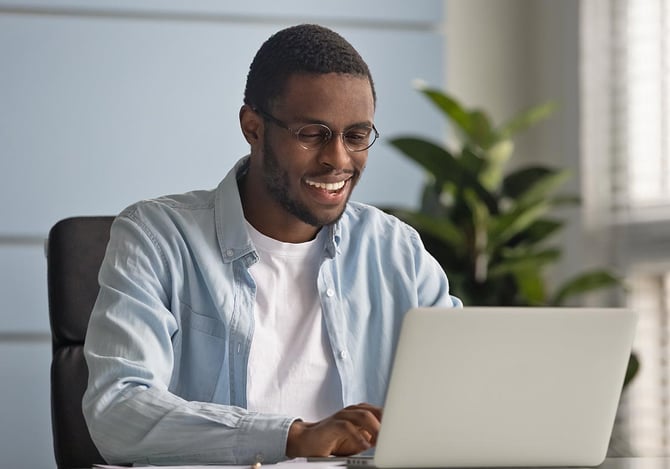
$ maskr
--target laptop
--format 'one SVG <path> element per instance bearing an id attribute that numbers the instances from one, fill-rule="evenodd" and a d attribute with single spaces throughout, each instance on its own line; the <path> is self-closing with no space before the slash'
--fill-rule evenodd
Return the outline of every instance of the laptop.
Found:
<path id="1" fill-rule="evenodd" d="M 634 336 L 637 315 L 626 309 L 591 308 L 472 307 L 468 308 L 417 308 L 409 311 L 403 322 L 386 397 L 381 428 L 373 457 L 349 458 L 347 465 L 372 465 L 382 468 L 553 466 L 597 466 L 605 460 Z"/>

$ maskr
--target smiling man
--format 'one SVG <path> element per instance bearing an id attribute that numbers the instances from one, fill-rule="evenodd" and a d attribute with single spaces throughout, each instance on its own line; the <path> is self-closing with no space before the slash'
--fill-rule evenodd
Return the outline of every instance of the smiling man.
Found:
<path id="1" fill-rule="evenodd" d="M 250 88 L 239 116 L 243 132 L 252 149 L 248 174 L 243 186 L 243 206 L 246 219 L 261 232 L 277 240 L 294 243 L 310 241 L 322 226 L 336 222 L 344 211 L 349 198 L 365 167 L 368 149 L 376 139 L 378 133 L 374 126 L 374 98 L 369 77 L 330 72 L 316 75 L 301 73 L 287 77 L 283 93 L 270 102 L 254 103 Z M 267 112 L 270 107 L 274 114 Z"/>
<path id="2" fill-rule="evenodd" d="M 351 455 L 375 446 L 392 357 L 404 313 L 413 306 L 460 306 L 460 301 L 450 295 L 447 278 L 412 228 L 372 207 L 349 200 L 364 170 L 369 150 L 379 135 L 374 123 L 376 95 L 368 67 L 353 47 L 337 33 L 317 25 L 300 25 L 277 32 L 262 45 L 251 65 L 239 119 L 251 153 L 239 161 L 216 189 L 163 197 L 131 205 L 116 218 L 99 277 L 100 293 L 90 319 L 85 349 L 90 378 L 82 406 L 92 438 L 109 463 L 234 463 L 273 462 L 297 456 Z"/>

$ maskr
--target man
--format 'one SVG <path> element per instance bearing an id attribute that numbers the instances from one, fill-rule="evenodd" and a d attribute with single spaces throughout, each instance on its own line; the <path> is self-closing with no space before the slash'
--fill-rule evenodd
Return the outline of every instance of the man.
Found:
<path id="1" fill-rule="evenodd" d="M 425 251 L 416 232 L 396 219 L 349 198 L 365 167 L 368 149 L 379 136 L 374 125 L 375 91 L 367 65 L 349 43 L 331 30 L 310 24 L 281 30 L 262 45 L 250 67 L 240 119 L 241 129 L 251 149 L 214 191 L 199 191 L 141 202 L 123 210 L 112 226 L 110 243 L 99 275 L 100 293 L 91 317 L 85 349 L 90 378 L 82 406 L 94 442 L 108 462 L 171 463 L 226 463 L 273 462 L 289 457 L 355 454 L 375 445 L 391 361 L 403 314 L 414 305 L 461 305 L 449 292 L 447 279 L 435 260 Z"/>

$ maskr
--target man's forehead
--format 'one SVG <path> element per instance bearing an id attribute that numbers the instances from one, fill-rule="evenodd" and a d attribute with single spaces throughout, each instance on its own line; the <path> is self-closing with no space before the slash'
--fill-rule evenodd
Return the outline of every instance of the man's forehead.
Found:
<path id="1" fill-rule="evenodd" d="M 366 76 L 336 73 L 326 74 L 293 74 L 288 78 L 280 95 L 273 100 L 273 104 L 279 107 L 289 107 L 300 103 L 318 106 L 321 102 L 336 101 L 346 102 L 350 101 L 362 104 L 371 103 L 374 109 L 374 99 L 371 84 Z"/>

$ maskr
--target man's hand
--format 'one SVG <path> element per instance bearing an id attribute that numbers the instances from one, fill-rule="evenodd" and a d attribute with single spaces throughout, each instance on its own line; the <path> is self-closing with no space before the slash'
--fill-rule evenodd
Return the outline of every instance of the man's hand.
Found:
<path id="1" fill-rule="evenodd" d="M 318 422 L 310 423 L 296 420 L 290 427 L 287 441 L 286 454 L 288 458 L 301 457 L 328 456 L 346 456 L 358 453 L 375 446 L 382 416 L 382 408 L 365 403 L 349 406 L 331 416 Z"/>

